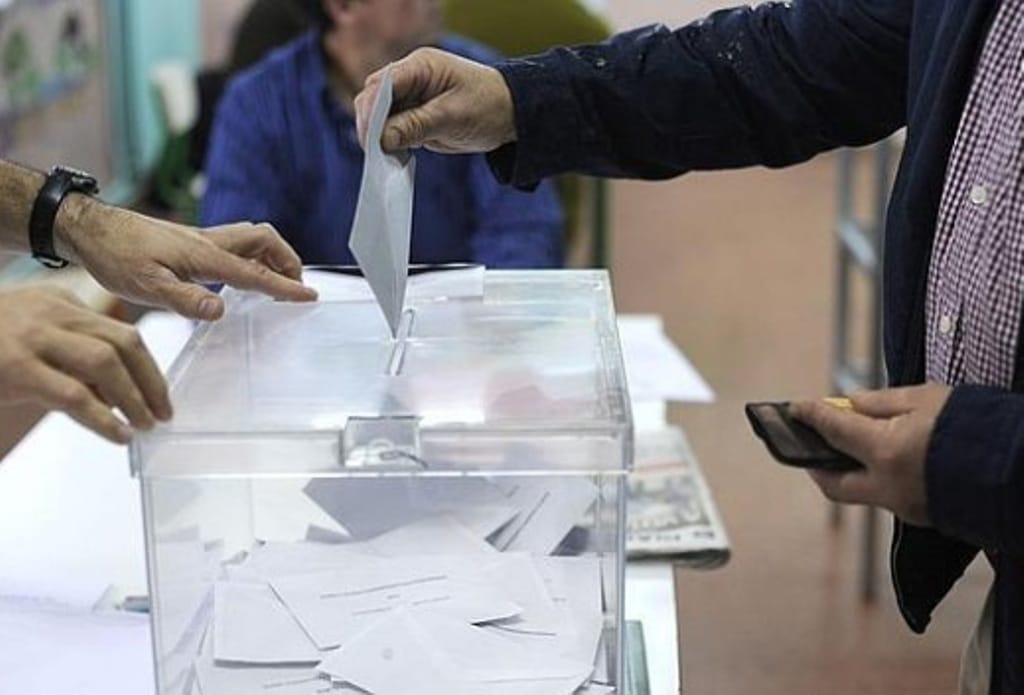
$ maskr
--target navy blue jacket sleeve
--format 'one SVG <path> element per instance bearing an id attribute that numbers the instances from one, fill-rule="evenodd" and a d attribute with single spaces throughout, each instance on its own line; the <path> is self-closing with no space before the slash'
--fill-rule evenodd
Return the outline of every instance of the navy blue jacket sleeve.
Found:
<path id="1" fill-rule="evenodd" d="M 954 390 L 938 420 L 930 442 L 926 465 L 926 477 L 930 517 L 935 527 L 943 533 L 987 549 L 1024 557 L 1024 417 L 1024 396 L 995 388 L 964 385 Z"/>
<path id="2" fill-rule="evenodd" d="M 595 175 L 664 178 L 697 169 L 718 169 L 753 165 L 782 166 L 805 160 L 822 151 L 842 145 L 859 145 L 878 140 L 904 125 L 912 2 L 885 0 L 797 0 L 722 11 L 675 31 L 655 25 L 621 34 L 599 45 L 556 49 L 543 55 L 500 63 L 498 67 L 513 93 L 518 142 L 492 153 L 491 163 L 500 181 L 527 187 L 552 174 L 578 170 Z"/>

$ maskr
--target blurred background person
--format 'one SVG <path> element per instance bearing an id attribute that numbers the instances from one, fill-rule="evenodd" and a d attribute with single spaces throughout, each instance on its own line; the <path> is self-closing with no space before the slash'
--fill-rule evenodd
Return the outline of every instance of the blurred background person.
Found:
<path id="1" fill-rule="evenodd" d="M 350 264 L 355 261 L 347 247 L 362 175 L 363 154 L 358 142 L 352 103 L 368 74 L 420 46 L 433 45 L 479 61 L 492 62 L 497 54 L 469 40 L 443 32 L 441 4 L 433 0 L 319 0 L 311 4 L 317 27 L 235 77 L 221 99 L 209 144 L 206 166 L 207 185 L 201 209 L 202 224 L 214 225 L 243 220 L 271 222 L 296 249 L 306 264 Z M 529 193 L 498 187 L 482 155 L 454 156 L 421 151 L 418 155 L 411 258 L 414 263 L 477 262 L 493 268 L 549 268 L 563 265 L 563 217 L 552 184 L 544 183 Z"/>

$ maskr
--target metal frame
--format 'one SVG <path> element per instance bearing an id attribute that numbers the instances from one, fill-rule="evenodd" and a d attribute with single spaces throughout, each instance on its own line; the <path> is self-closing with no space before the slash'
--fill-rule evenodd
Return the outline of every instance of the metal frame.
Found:
<path id="1" fill-rule="evenodd" d="M 838 259 L 831 383 L 836 392 L 845 394 L 859 389 L 884 387 L 886 379 L 882 341 L 882 267 L 885 217 L 892 184 L 892 160 L 896 147 L 891 137 L 864 151 L 844 150 L 839 155 L 839 180 L 837 225 Z M 869 507 L 864 510 L 861 553 L 861 596 L 866 601 L 873 601 L 877 596 L 878 509 Z M 851 328 L 854 318 L 851 314 L 853 278 L 859 273 L 869 279 L 871 288 L 870 310 L 868 315 L 870 344 L 866 358 L 858 358 L 850 346 Z M 856 195 L 854 177 L 859 156 L 864 154 L 873 158 L 872 207 L 869 218 L 865 223 L 858 219 L 854 207 Z M 832 507 L 832 525 L 837 526 L 842 522 L 843 512 L 839 504 Z"/>
<path id="2" fill-rule="evenodd" d="M 609 198 L 608 181 L 603 178 L 592 178 L 593 188 L 591 268 L 611 268 L 611 242 L 609 236 L 609 225 L 608 216 Z"/>
<path id="3" fill-rule="evenodd" d="M 110 101 L 108 106 L 112 133 L 112 154 L 114 181 L 107 185 L 103 196 L 109 203 L 128 204 L 136 192 L 141 176 L 132 158 L 132 151 L 136 136 L 128 98 L 128 79 L 131 69 L 128 46 L 129 36 L 127 14 L 129 10 L 121 0 L 105 0 L 107 65 L 106 69 L 109 87 Z"/>

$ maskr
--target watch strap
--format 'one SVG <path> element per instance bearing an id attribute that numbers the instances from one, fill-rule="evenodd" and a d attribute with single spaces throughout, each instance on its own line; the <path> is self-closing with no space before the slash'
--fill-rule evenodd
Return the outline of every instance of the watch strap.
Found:
<path id="1" fill-rule="evenodd" d="M 57 215 L 61 205 L 68 194 L 74 192 L 82 193 L 90 196 L 99 193 L 99 187 L 95 178 L 88 174 L 70 168 L 57 166 L 51 169 L 34 202 L 30 217 L 29 230 L 30 247 L 33 257 L 45 266 L 52 268 L 62 268 L 67 266 L 69 262 L 57 254 L 54 242 L 54 228 Z"/>

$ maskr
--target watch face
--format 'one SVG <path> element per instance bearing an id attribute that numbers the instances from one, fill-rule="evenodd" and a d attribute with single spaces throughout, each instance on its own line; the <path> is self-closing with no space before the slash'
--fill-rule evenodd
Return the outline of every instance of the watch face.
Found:
<path id="1" fill-rule="evenodd" d="M 71 167 L 61 166 L 56 166 L 51 169 L 51 174 L 63 174 L 68 176 L 73 190 L 90 194 L 95 194 L 99 192 L 99 186 L 95 177 L 83 171 Z"/>

